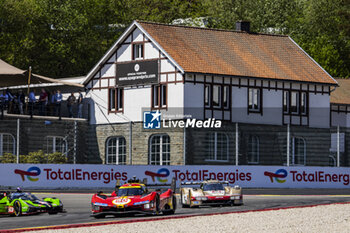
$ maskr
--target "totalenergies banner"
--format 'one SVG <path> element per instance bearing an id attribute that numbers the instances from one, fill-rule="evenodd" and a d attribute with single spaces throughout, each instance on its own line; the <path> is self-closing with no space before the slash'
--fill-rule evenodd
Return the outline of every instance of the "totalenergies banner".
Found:
<path id="1" fill-rule="evenodd" d="M 0 175 L 0 186 L 5 187 L 12 186 L 18 186 L 26 188 L 47 188 L 54 189 L 77 188 L 113 188 L 118 178 L 122 183 L 135 176 L 140 179 L 148 178 L 148 183 L 170 183 L 174 176 L 178 182 L 204 181 L 202 180 L 215 179 L 221 181 L 227 181 L 232 185 L 239 185 L 243 187 L 282 188 L 346 188 L 350 187 L 350 168 L 320 167 L 247 166 L 165 166 L 135 165 L 131 166 L 127 165 L 80 165 L 66 164 L 62 165 L 50 164 L 1 164 Z"/>

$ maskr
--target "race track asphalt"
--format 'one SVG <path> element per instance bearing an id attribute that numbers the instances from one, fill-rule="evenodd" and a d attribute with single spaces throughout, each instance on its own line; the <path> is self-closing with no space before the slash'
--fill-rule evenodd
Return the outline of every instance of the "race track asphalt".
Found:
<path id="1" fill-rule="evenodd" d="M 188 209 L 182 209 L 179 205 L 175 215 L 196 215 L 206 213 L 217 213 L 264 209 L 311 205 L 335 203 L 342 202 L 350 202 L 350 189 L 317 190 L 313 189 L 252 189 L 248 189 L 244 191 L 244 206 L 222 207 L 204 207 Z M 0 230 L 11 229 L 26 228 L 48 226 L 87 223 L 106 221 L 116 221 L 141 218 L 153 218 L 153 216 L 145 216 L 141 215 L 132 217 L 107 217 L 103 219 L 96 219 L 90 216 L 91 209 L 90 204 L 92 193 L 35 193 L 39 198 L 44 197 L 54 196 L 61 199 L 67 212 L 54 215 L 48 215 L 47 213 L 36 215 L 16 217 L 0 216 Z"/>

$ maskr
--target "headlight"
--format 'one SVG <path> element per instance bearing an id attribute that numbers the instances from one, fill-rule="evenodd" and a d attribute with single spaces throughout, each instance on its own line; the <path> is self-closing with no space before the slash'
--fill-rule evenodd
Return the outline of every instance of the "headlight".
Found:
<path id="1" fill-rule="evenodd" d="M 235 199 L 235 196 L 231 196 L 230 199 L 233 200 Z"/>
<path id="2" fill-rule="evenodd" d="M 209 198 L 206 197 L 202 197 L 202 200 L 205 201 Z"/>
<path id="3" fill-rule="evenodd" d="M 146 204 L 144 204 L 144 208 L 147 209 L 151 208 L 150 207 L 150 204 L 148 203 Z M 153 203 L 152 202 L 152 204 L 153 204 Z"/>

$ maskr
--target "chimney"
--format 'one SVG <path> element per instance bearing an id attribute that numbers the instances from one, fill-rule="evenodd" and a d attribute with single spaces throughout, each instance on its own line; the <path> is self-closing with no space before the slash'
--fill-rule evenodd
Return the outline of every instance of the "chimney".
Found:
<path id="1" fill-rule="evenodd" d="M 240 20 L 242 21 L 237 21 L 236 24 L 236 31 L 238 31 L 250 33 L 250 22 L 248 21 L 244 21 Z"/>

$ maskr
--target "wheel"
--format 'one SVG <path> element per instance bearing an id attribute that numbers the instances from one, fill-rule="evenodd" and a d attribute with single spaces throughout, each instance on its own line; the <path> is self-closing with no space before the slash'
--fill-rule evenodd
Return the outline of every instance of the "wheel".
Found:
<path id="1" fill-rule="evenodd" d="M 177 200 L 174 194 L 172 199 L 173 209 L 174 213 L 177 207 Z"/>
<path id="2" fill-rule="evenodd" d="M 53 215 L 58 214 L 58 211 L 48 211 L 48 213 L 49 215 Z"/>
<path id="3" fill-rule="evenodd" d="M 105 218 L 105 215 L 103 214 L 99 215 L 94 216 L 95 219 L 100 219 Z"/>
<path id="4" fill-rule="evenodd" d="M 14 207 L 14 215 L 16 216 L 20 216 L 22 213 L 22 209 L 21 202 L 17 200 L 14 202 L 13 209 Z"/>

